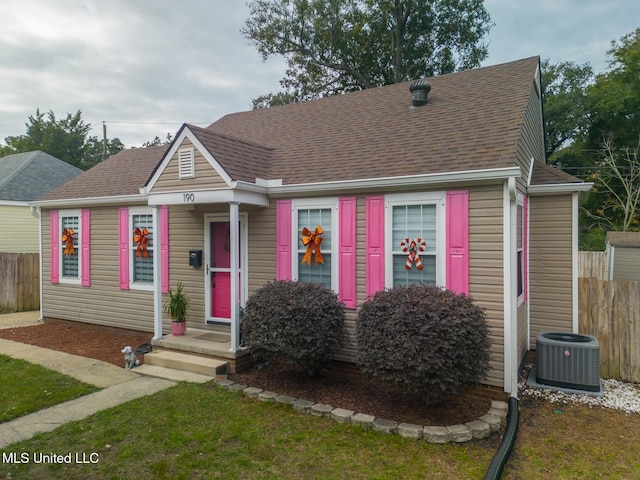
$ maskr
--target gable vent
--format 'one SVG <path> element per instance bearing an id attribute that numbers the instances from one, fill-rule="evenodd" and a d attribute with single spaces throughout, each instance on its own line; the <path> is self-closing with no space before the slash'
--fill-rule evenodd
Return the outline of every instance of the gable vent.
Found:
<path id="1" fill-rule="evenodd" d="M 194 167 L 194 151 L 193 147 L 188 149 L 181 149 L 178 151 L 179 169 L 179 179 L 189 178 L 193 178 L 195 176 Z"/>
<path id="2" fill-rule="evenodd" d="M 426 79 L 420 79 L 415 81 L 411 84 L 409 89 L 412 94 L 412 102 L 414 107 L 422 106 L 427 104 L 427 100 L 428 94 L 431 89 L 431 85 Z"/>

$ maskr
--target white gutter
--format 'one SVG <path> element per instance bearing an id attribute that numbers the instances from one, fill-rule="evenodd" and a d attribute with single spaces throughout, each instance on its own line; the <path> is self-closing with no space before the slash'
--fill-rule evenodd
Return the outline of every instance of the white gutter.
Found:
<path id="1" fill-rule="evenodd" d="M 585 191 L 589 191 L 593 185 L 592 181 L 583 183 L 571 183 L 559 184 L 537 185 L 530 185 L 527 189 L 529 195 L 550 194 L 562 194 Z"/>
<path id="2" fill-rule="evenodd" d="M 348 191 L 394 187 L 416 187 L 437 184 L 461 182 L 477 182 L 501 180 L 520 177 L 520 166 L 504 168 L 430 174 L 402 176 L 398 177 L 387 177 L 372 179 L 366 179 L 348 180 L 274 186 L 268 186 L 267 191 L 270 196 L 282 196 L 292 194 L 350 190 Z"/>
<path id="3" fill-rule="evenodd" d="M 504 334 L 503 338 L 504 346 L 504 390 L 512 396 L 517 398 L 518 388 L 518 357 L 517 352 L 518 348 L 517 325 L 517 298 L 516 285 L 517 269 L 512 252 L 516 236 L 516 209 L 517 195 L 515 178 L 510 178 L 504 183 L 503 198 L 503 294 L 504 299 L 503 316 Z"/>
<path id="4" fill-rule="evenodd" d="M 137 203 L 141 203 L 146 204 L 147 199 L 147 195 L 136 194 L 132 195 L 128 195 L 104 197 L 89 197 L 69 199 L 49 200 L 29 202 L 29 206 L 36 207 L 49 207 L 53 208 L 58 207 L 86 206 L 103 205 L 112 205 L 116 204 L 129 205 Z"/>

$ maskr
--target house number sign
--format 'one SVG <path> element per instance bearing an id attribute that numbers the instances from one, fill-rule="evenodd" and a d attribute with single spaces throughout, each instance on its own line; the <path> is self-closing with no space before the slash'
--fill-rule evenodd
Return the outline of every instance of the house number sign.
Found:
<path id="1" fill-rule="evenodd" d="M 195 194 L 193 193 L 183 193 L 183 202 L 186 203 L 194 203 L 195 201 Z"/>

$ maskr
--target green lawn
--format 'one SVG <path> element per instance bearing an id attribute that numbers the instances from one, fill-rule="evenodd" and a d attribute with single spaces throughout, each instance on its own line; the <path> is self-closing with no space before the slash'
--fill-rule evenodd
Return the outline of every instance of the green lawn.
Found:
<path id="1" fill-rule="evenodd" d="M 257 479 L 482 479 L 499 445 L 500 436 L 461 444 L 435 445 L 375 432 L 296 412 L 291 406 L 261 402 L 210 384 L 203 385 L 183 383 L 152 396 L 135 400 L 12 446 L 0 454 L 11 452 L 25 453 L 31 460 L 40 453 L 71 454 L 72 464 L 0 463 L 0 478 L 23 479 Z M 514 452 L 505 470 L 504 479 L 575 479 L 592 478 L 625 479 L 640 478 L 640 457 L 636 454 L 640 440 L 640 416 L 576 405 L 564 405 L 559 415 L 557 406 L 544 401 L 522 399 L 520 428 Z M 78 459 L 97 463 L 76 463 L 76 453 Z"/>
<path id="2" fill-rule="evenodd" d="M 6 422 L 13 419 L 59 403 L 67 401 L 99 390 L 98 388 L 83 383 L 75 379 L 34 364 L 21 360 L 13 358 L 0 354 L 0 423 Z"/>

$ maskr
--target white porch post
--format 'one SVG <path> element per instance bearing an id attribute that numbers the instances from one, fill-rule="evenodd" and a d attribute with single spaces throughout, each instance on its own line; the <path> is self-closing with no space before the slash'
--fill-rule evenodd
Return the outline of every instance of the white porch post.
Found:
<path id="1" fill-rule="evenodd" d="M 239 348 L 239 326 L 240 322 L 239 315 L 238 291 L 239 269 L 239 202 L 230 202 L 230 257 L 231 283 L 230 287 L 231 305 L 231 343 L 230 352 L 236 352 Z"/>
<path id="2" fill-rule="evenodd" d="M 159 206 L 155 205 L 153 207 L 153 234 L 154 247 L 153 258 L 154 292 L 154 334 L 153 338 L 157 340 L 162 339 L 162 279 L 161 264 L 160 243 L 159 239 L 161 238 L 160 231 L 160 210 Z"/>

